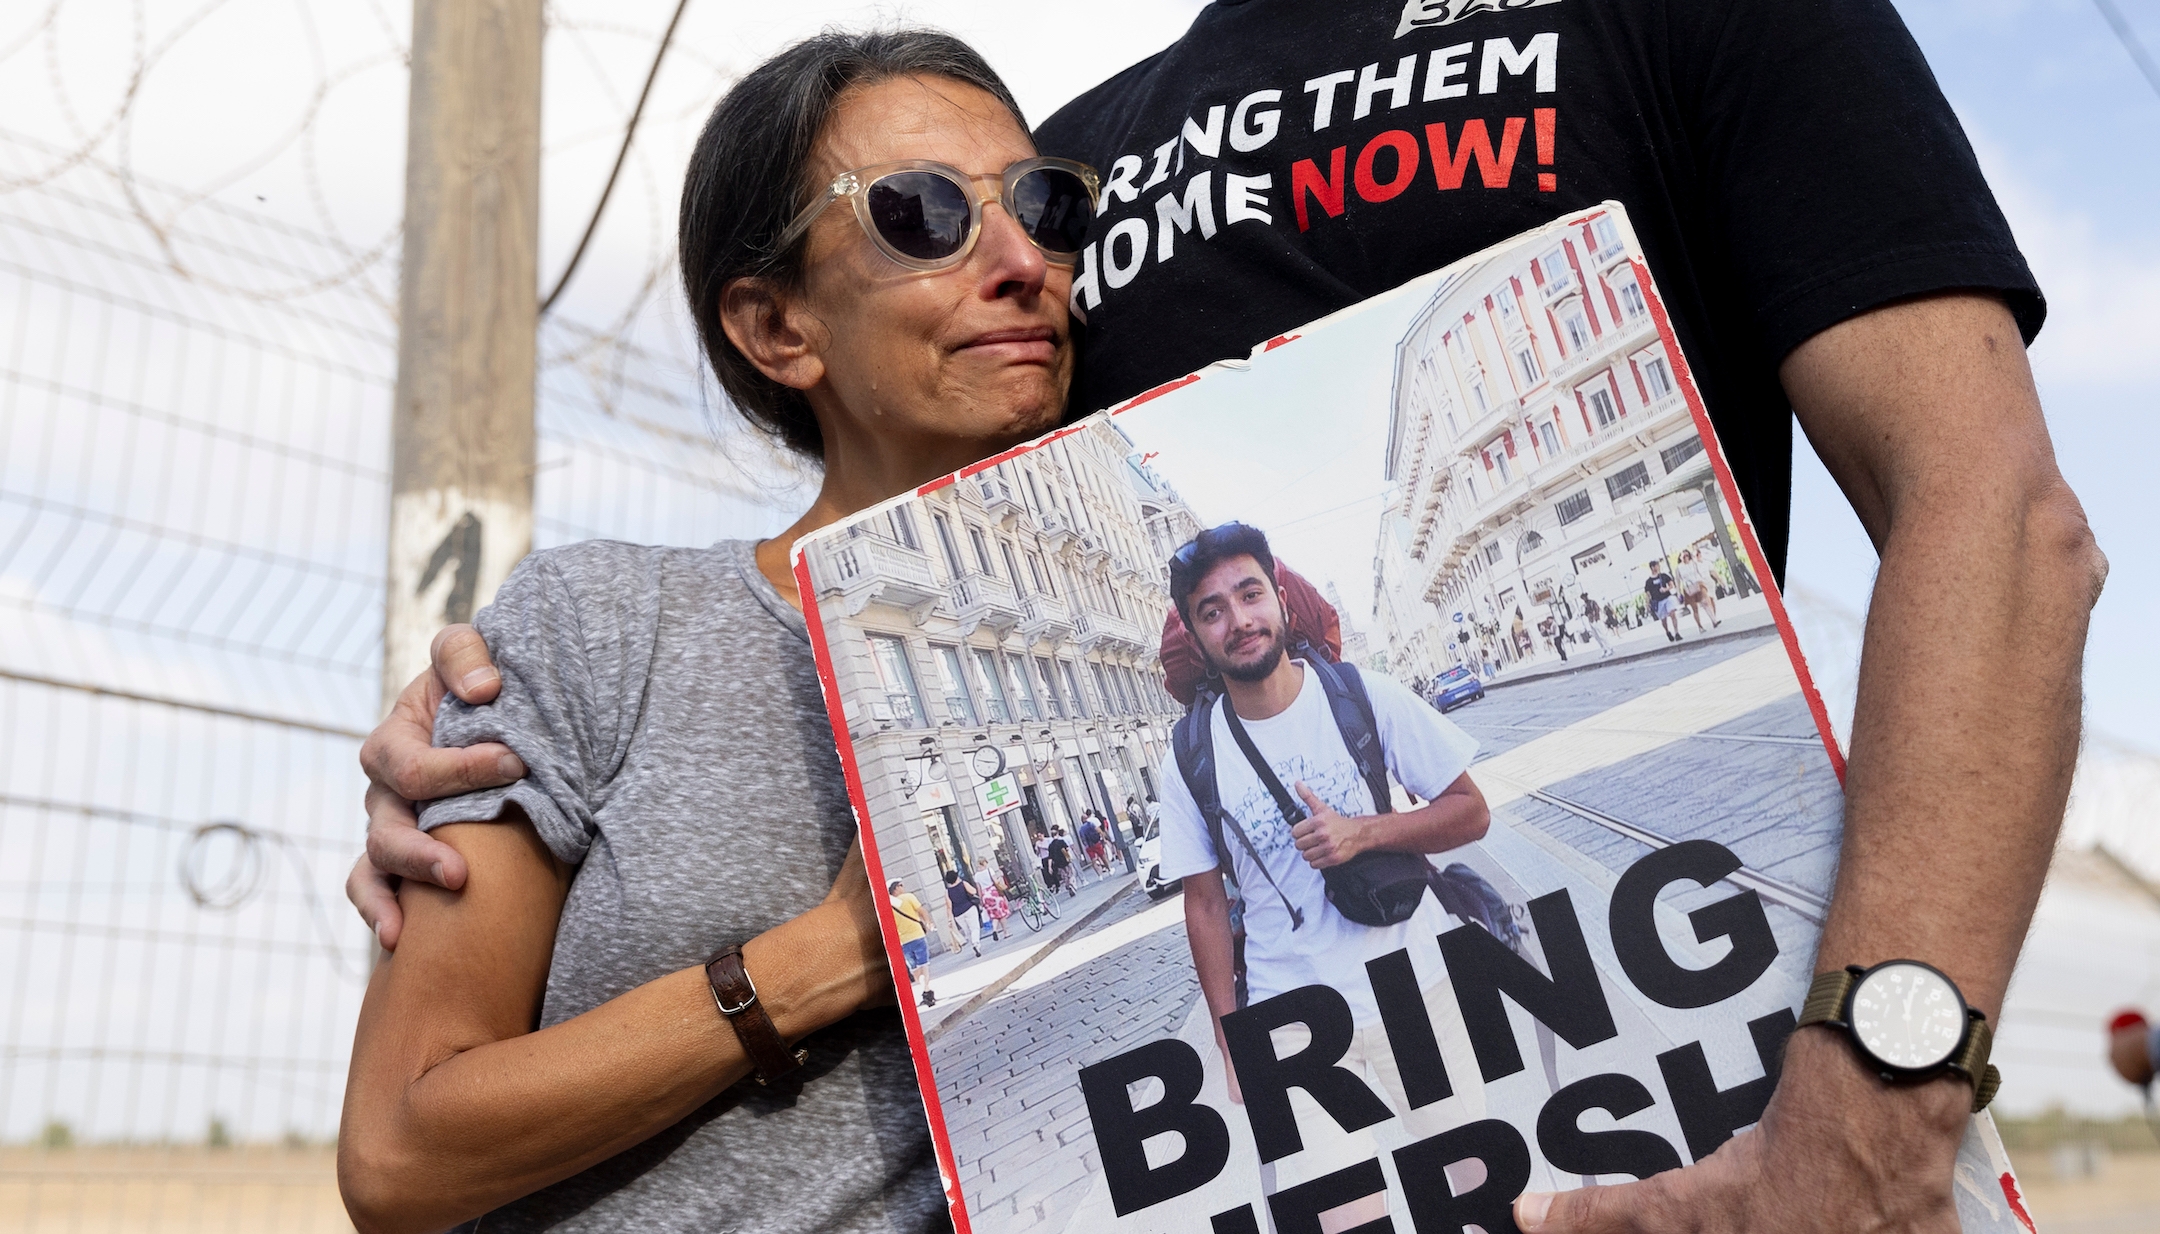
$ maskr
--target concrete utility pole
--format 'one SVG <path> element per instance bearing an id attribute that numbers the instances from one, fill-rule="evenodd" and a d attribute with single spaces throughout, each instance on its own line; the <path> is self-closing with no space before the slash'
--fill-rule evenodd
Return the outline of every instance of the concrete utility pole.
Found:
<path id="1" fill-rule="evenodd" d="M 535 443 L 534 410 L 542 0 L 414 0 L 397 382 L 395 396 L 383 684 L 384 708 L 426 663 L 429 641 L 441 625 L 469 620 L 531 546 Z"/>

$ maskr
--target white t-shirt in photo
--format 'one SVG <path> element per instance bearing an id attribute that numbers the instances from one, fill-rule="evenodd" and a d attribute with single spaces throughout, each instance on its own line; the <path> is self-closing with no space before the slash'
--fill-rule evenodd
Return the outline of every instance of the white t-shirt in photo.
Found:
<path id="1" fill-rule="evenodd" d="M 1379 1022 L 1364 966 L 1367 961 L 1406 947 L 1427 979 L 1443 972 L 1435 937 L 1458 923 L 1428 894 L 1410 919 L 1390 927 L 1366 927 L 1345 919 L 1326 898 L 1324 877 L 1299 854 L 1278 804 L 1251 766 L 1227 726 L 1224 699 L 1210 718 L 1219 796 L 1225 812 L 1238 820 L 1281 891 L 1303 914 L 1303 924 L 1294 929 L 1288 910 L 1225 820 L 1223 836 L 1244 901 L 1247 977 L 1251 1002 L 1311 984 L 1329 984 L 1345 996 L 1360 1027 Z M 1370 791 L 1342 737 L 1317 674 L 1306 671 L 1295 702 L 1273 718 L 1244 724 L 1256 748 L 1294 798 L 1299 781 L 1345 817 L 1377 813 Z M 1363 672 L 1387 766 L 1399 784 L 1422 799 L 1436 798 L 1468 769 L 1478 743 L 1402 685 L 1383 675 Z M 1168 880 L 1217 869 L 1220 855 L 1172 754 L 1163 764 L 1161 871 Z"/>

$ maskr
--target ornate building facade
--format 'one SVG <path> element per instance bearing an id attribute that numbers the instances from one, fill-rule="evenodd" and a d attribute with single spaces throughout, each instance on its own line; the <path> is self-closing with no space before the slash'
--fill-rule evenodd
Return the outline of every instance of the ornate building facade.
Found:
<path id="1" fill-rule="evenodd" d="M 1403 679 L 1490 656 L 1503 665 L 1519 654 L 1509 632 L 1519 610 L 1532 628 L 1550 612 L 1571 612 L 1586 594 L 1602 605 L 1633 603 L 1653 557 L 1669 561 L 1684 547 L 1699 546 L 1728 564 L 1738 560 L 1701 441 L 1617 224 L 1598 213 L 1538 250 L 1513 250 L 1444 283 L 1398 345 L 1386 474 L 1396 487 L 1375 548 L 1376 632 L 1397 661 L 1390 669 Z"/>
<path id="2" fill-rule="evenodd" d="M 1165 539 L 1198 524 L 1171 488 L 1135 459 L 1132 444 L 1115 426 L 1096 420 L 1037 449 L 848 526 L 845 536 L 819 542 L 806 554 L 888 880 L 900 878 L 943 920 L 943 896 L 933 896 L 947 871 L 1001 869 L 1008 878 L 1036 878 L 1035 838 L 1055 826 L 1074 836 L 1085 808 L 1113 818 L 1157 794 L 1155 779 L 1178 708 L 1163 690 L 1157 656 L 1168 600 Z"/>

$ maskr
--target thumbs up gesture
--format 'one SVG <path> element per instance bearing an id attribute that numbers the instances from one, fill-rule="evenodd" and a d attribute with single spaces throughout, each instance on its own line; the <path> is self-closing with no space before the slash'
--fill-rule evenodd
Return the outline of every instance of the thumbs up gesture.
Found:
<path id="1" fill-rule="evenodd" d="M 1305 804 L 1309 813 L 1307 818 L 1292 827 L 1292 836 L 1302 856 L 1314 869 L 1325 869 L 1345 862 L 1370 848 L 1370 819 L 1344 816 L 1318 796 L 1302 780 L 1294 784 L 1294 790 Z"/>

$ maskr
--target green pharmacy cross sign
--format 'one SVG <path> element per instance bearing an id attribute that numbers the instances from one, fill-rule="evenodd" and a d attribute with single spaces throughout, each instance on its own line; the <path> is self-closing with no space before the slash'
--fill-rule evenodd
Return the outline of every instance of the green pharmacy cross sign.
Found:
<path id="1" fill-rule="evenodd" d="M 977 785 L 975 791 L 981 811 L 986 818 L 995 817 L 1018 807 L 1023 803 L 1016 777 L 1010 773 L 994 777 Z"/>

